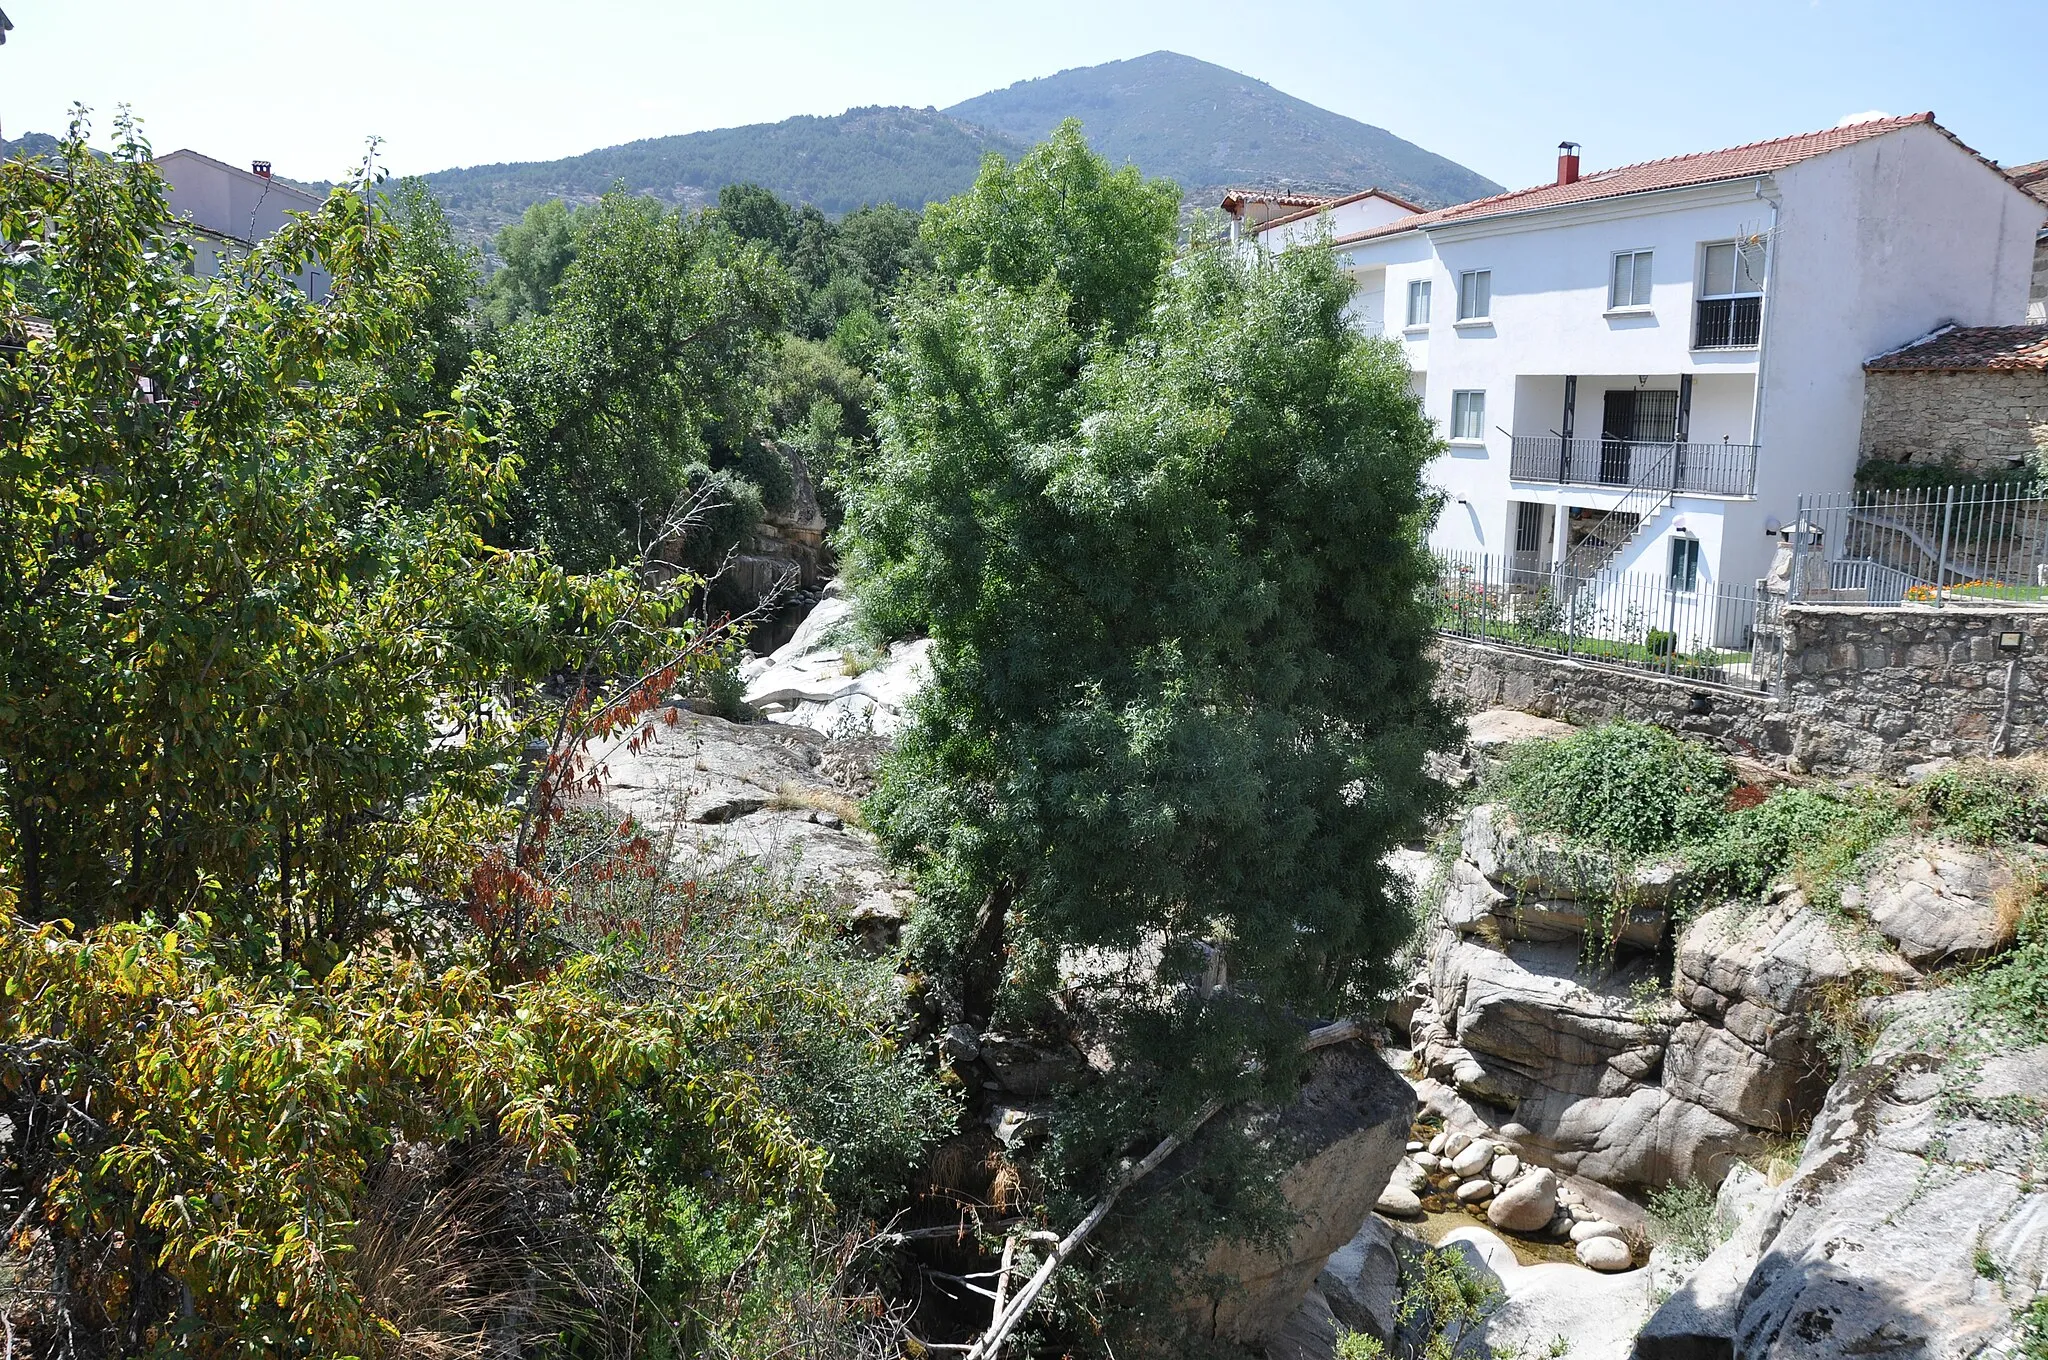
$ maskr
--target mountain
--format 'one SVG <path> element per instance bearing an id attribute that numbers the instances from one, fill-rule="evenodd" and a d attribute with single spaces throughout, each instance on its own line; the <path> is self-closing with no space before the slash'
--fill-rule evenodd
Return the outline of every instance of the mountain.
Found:
<path id="1" fill-rule="evenodd" d="M 1114 162 L 1133 161 L 1149 174 L 1172 177 L 1198 202 L 1212 207 L 1223 189 L 1234 186 L 1337 190 L 1377 186 L 1431 208 L 1499 193 L 1502 185 L 1380 128 L 1322 109 L 1242 74 L 1177 53 L 1161 52 L 1025 81 L 950 106 L 944 113 L 1031 143 L 1040 140 L 1065 117 L 1079 117 L 1092 146 Z"/>
<path id="2" fill-rule="evenodd" d="M 425 176 L 460 230 L 485 237 L 519 216 L 529 204 L 558 196 L 574 201 L 594 199 L 615 182 L 673 204 L 692 208 L 714 200 L 723 184 L 758 181 L 783 196 L 837 214 L 871 202 L 891 201 L 912 208 L 956 194 L 970 184 L 986 152 L 1016 155 L 1028 144 L 928 109 L 868 106 L 832 117 L 800 116 L 777 122 L 641 140 L 556 161 L 490 165 L 443 171 Z"/>

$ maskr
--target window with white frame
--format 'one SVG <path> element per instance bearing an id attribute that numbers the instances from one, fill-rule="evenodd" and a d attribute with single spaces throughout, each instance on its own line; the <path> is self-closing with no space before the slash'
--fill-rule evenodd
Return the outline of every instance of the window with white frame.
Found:
<path id="1" fill-rule="evenodd" d="M 1408 283 L 1406 326 L 1419 327 L 1428 325 L 1430 320 L 1431 282 L 1427 280 L 1413 280 Z"/>
<path id="2" fill-rule="evenodd" d="M 1653 251 L 1643 250 L 1619 252 L 1612 257 L 1609 309 L 1642 308 L 1650 307 Z"/>
<path id="3" fill-rule="evenodd" d="M 1695 306 L 1694 348 L 1701 349 L 1752 348 L 1759 344 L 1766 260 L 1765 245 L 1760 239 L 1706 244 L 1702 249 L 1700 278 Z"/>
<path id="4" fill-rule="evenodd" d="M 1671 539 L 1671 557 L 1670 584 L 1672 589 L 1680 591 L 1692 591 L 1697 589 L 1700 546 L 1699 540 L 1689 535 L 1680 534 Z"/>
<path id="5" fill-rule="evenodd" d="M 1458 320 L 1482 320 L 1490 317 L 1490 270 L 1463 271 L 1459 276 Z"/>
<path id="6" fill-rule="evenodd" d="M 1463 441 L 1480 441 L 1484 439 L 1485 417 L 1485 392 L 1478 390 L 1461 390 L 1453 392 L 1451 439 Z"/>

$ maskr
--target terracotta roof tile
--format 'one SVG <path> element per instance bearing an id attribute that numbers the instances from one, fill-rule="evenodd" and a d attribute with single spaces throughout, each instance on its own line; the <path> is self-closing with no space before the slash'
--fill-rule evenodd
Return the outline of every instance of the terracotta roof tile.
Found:
<path id="1" fill-rule="evenodd" d="M 1371 197 L 1377 197 L 1413 213 L 1425 212 L 1420 206 L 1377 187 L 1371 187 L 1341 196 L 1324 198 L 1300 211 L 1261 223 L 1254 229 L 1262 232 L 1271 228 L 1313 217 L 1319 213 Z"/>
<path id="2" fill-rule="evenodd" d="M 1947 371 L 2020 370 L 2048 371 L 2048 327 L 2024 326 L 1943 327 L 1905 346 L 1870 359 L 1863 365 L 1867 371 Z"/>
<path id="3" fill-rule="evenodd" d="M 1540 185 L 1417 215 L 1336 239 L 1339 245 L 1449 223 L 1767 174 L 1808 159 L 1916 124 L 1926 124 L 1941 130 L 1930 111 L 1906 116 L 1879 119 L 1724 149 L 1678 156 L 1584 174 L 1574 183 Z"/>
<path id="4" fill-rule="evenodd" d="M 2031 195 L 2048 204 L 2048 159 L 2027 164 L 2008 168 L 2003 171 L 2013 182 Z"/>
<path id="5" fill-rule="evenodd" d="M 1313 208 L 1328 203 L 1337 197 L 1337 193 L 1309 192 L 1290 190 L 1270 190 L 1251 188 L 1232 188 L 1225 192 L 1220 205 L 1226 212 L 1233 212 L 1248 203 L 1261 202 L 1296 208 Z"/>

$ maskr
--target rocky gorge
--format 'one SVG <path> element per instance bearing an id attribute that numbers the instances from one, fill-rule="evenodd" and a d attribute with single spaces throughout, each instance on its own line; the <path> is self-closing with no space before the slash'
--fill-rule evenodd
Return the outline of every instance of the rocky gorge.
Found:
<path id="1" fill-rule="evenodd" d="M 2015 860 L 1947 836 L 1891 839 L 1831 891 L 1781 880 L 1754 901 L 1715 901 L 1674 857 L 1627 865 L 1522 822 L 1501 802 L 1469 804 L 1435 849 L 1398 857 L 1429 907 L 1408 986 L 1388 1012 L 1381 1045 L 1352 1040 L 1320 1054 L 1294 1105 L 1251 1115 L 1290 1156 L 1282 1191 L 1298 1218 L 1277 1248 L 1219 1247 L 1205 1268 L 1229 1287 L 1186 1300 L 1198 1334 L 1279 1360 L 1323 1360 L 1354 1331 L 1401 1350 L 1403 1294 L 1429 1253 L 1451 1252 L 1498 1295 L 1485 1325 L 1462 1339 L 1468 1354 L 1673 1357 L 2021 1354 L 2047 1323 L 2029 1311 L 2048 1263 L 2047 1050 L 1997 1041 L 1970 1021 L 1952 979 L 2014 942 Z M 876 753 L 904 720 L 926 661 L 922 642 L 862 652 L 844 599 L 830 586 L 787 645 L 747 665 L 748 699 L 769 721 L 736 723 L 688 712 L 643 750 L 613 756 L 609 799 L 702 855 L 777 865 L 820 886 L 866 948 L 889 949 L 915 903 L 858 826 L 857 800 Z M 1045 1139 L 1056 1084 L 1088 1077 L 1088 1052 L 957 1024 L 928 1034 L 939 1060 L 959 1072 L 975 1116 L 948 1154 L 957 1167 L 988 1167 Z M 1568 735 L 1565 725 L 1509 712 L 1472 716 L 1462 769 L 1482 772 L 1514 743 Z M 1001 1197 L 978 1171 L 928 1180 L 926 1200 L 901 1225 L 913 1233 L 941 1229 L 966 1201 Z M 1645 1205 L 1670 1186 L 1689 1187 L 1704 1217 L 1684 1242 Z"/>

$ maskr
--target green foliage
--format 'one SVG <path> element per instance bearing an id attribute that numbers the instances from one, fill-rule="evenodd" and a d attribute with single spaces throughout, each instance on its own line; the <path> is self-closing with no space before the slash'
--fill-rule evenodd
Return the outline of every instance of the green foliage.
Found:
<path id="1" fill-rule="evenodd" d="M 1649 1192 L 1646 1205 L 1652 1217 L 1657 1239 L 1692 1260 L 1704 1259 L 1718 1244 L 1718 1232 L 1714 1220 L 1715 1198 L 1714 1190 L 1702 1182 L 1694 1180 L 1675 1183 Z"/>
<path id="2" fill-rule="evenodd" d="M 1178 190 L 1166 180 L 1143 180 L 1133 165 L 1114 171 L 1088 148 L 1077 121 L 1069 119 L 1013 166 L 994 156 L 988 157 L 971 191 L 928 210 L 924 231 L 940 272 L 952 278 L 975 278 L 1013 294 L 1050 291 L 1063 299 L 1070 327 L 1084 340 L 1105 325 L 1116 341 L 1128 337 L 1151 307 L 1173 239 L 1179 204 Z"/>
<path id="3" fill-rule="evenodd" d="M 1399 1360 L 1465 1360 L 1487 1354 L 1481 1334 L 1487 1321 L 1505 1300 L 1497 1282 L 1474 1269 L 1459 1250 L 1431 1248 L 1403 1263 L 1401 1289 L 1396 1301 L 1394 1351 Z"/>
<path id="4" fill-rule="evenodd" d="M 518 222 L 507 225 L 498 232 L 495 243 L 501 266 L 491 275 L 485 310 L 498 327 L 508 327 L 529 316 L 545 315 L 551 308 L 555 291 L 576 255 L 579 246 L 577 224 L 568 206 L 560 198 L 550 198 L 530 205 Z"/>
<path id="5" fill-rule="evenodd" d="M 216 280 L 187 277 L 161 180 L 125 123 L 113 158 L 89 154 L 80 128 L 59 173 L 0 166 L 0 238 L 24 244 L 0 270 L 0 310 L 48 317 L 58 336 L 0 364 L 0 888 L 29 919 L 67 918 L 81 924 L 198 910 L 314 972 L 418 904 L 461 897 L 478 848 L 504 832 L 519 753 L 547 715 L 500 701 L 509 689 L 587 658 L 610 619 L 637 610 L 644 643 L 659 637 L 673 597 L 645 594 L 624 577 L 569 578 L 544 555 L 490 551 L 478 534 L 512 492 L 512 464 L 495 457 L 474 409 L 405 418 L 403 377 L 433 346 L 415 327 L 437 312 L 430 281 L 406 262 L 405 241 L 360 192 L 339 191 Z M 316 307 L 287 282 L 315 254 L 334 275 L 335 299 Z M 414 510 L 389 493 L 425 483 L 438 495 Z"/>
<path id="6" fill-rule="evenodd" d="M 1556 742 L 1528 743 L 1513 749 L 1501 780 L 1503 799 L 1530 828 L 1558 831 L 1586 843 L 1630 855 L 1650 854 L 1710 835 L 1719 822 L 1733 776 L 1726 762 L 1699 744 L 1641 723 L 1619 721 L 1583 730 Z"/>
<path id="7" fill-rule="evenodd" d="M 1386 1353 L 1383 1344 L 1375 1337 L 1368 1333 L 1341 1327 L 1333 1353 L 1335 1360 L 1382 1360 Z"/>
<path id="8" fill-rule="evenodd" d="M 1905 824 L 1902 816 L 1891 802 L 1879 794 L 1846 792 L 1817 787 L 1789 787 L 1778 790 L 1761 803 L 1732 812 L 1686 852 L 1703 888 L 1710 886 L 1733 896 L 1755 897 L 1788 873 L 1811 901 L 1824 905 L 1838 899 L 1840 886 L 1855 874 L 1870 851 Z"/>
<path id="9" fill-rule="evenodd" d="M 0 908 L 0 1043 L 12 1058 L 1 1086 L 28 1144 L 9 1155 L 41 1171 L 42 1224 L 70 1244 L 74 1319 L 120 1331 L 163 1354 L 274 1353 L 296 1342 L 324 1354 L 376 1354 L 396 1338 L 367 1301 L 382 1283 L 353 1269 L 366 1196 L 380 1166 L 410 1144 L 481 1140 L 519 1151 L 535 1164 L 604 1181 L 609 1169 L 577 1143 L 578 1129 L 632 1099 L 662 1126 L 673 1177 L 714 1181 L 735 1197 L 799 1205 L 816 1190 L 821 1162 L 767 1103 L 755 1079 L 721 1057 L 765 1018 L 724 990 L 650 1007 L 609 997 L 605 968 L 576 961 L 546 979 L 500 988 L 473 957 L 438 970 L 380 952 L 359 953 L 316 985 L 300 973 L 248 979 L 215 961 L 237 951 L 200 916 L 171 931 L 116 925 L 70 940 L 57 927 L 24 925 Z"/>
<path id="10" fill-rule="evenodd" d="M 2048 1293 L 2037 1296 L 2019 1312 L 2017 1320 L 2019 1324 L 2019 1348 L 2017 1354 L 2021 1360 L 2048 1360 Z"/>
<path id="11" fill-rule="evenodd" d="M 2022 911 L 2016 929 L 2016 946 L 1969 976 L 1965 984 L 1973 1013 L 1981 1021 L 2030 1043 L 2048 1042 L 2048 902 L 2036 877 L 2022 879 Z"/>
<path id="12" fill-rule="evenodd" d="M 2048 835 L 2048 765 L 2032 759 L 2015 761 L 1963 761 L 1939 771 L 1914 789 L 1908 805 L 1932 818 L 1938 825 L 1982 846 L 2042 839 Z"/>
<path id="13" fill-rule="evenodd" d="M 753 376 L 790 301 L 788 278 L 758 247 L 615 192 L 577 216 L 578 246 L 544 315 L 529 318 L 503 336 L 501 360 L 482 376 L 486 393 L 505 410 L 506 436 L 525 462 L 508 534 L 513 543 L 547 543 L 563 561 L 585 568 L 637 557 L 673 506 L 694 491 L 709 488 L 723 508 L 718 522 L 699 527 L 692 561 L 714 562 L 760 514 L 761 488 L 735 467 L 749 453 L 760 414 Z"/>

